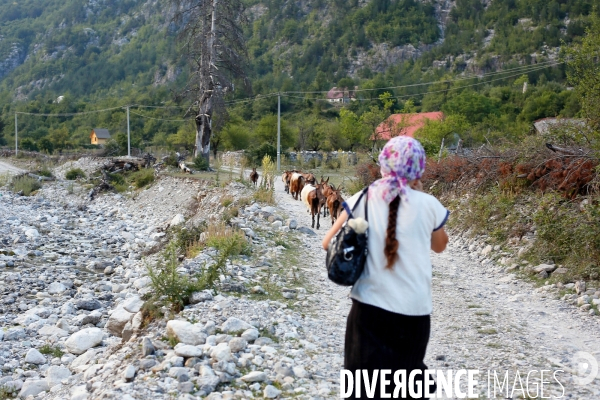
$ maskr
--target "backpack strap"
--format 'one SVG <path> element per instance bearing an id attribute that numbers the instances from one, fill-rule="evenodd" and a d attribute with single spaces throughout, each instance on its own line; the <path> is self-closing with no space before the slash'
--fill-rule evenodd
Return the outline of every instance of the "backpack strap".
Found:
<path id="1" fill-rule="evenodd" d="M 364 190 L 363 188 L 361 195 L 360 195 L 352 209 L 351 209 L 345 201 L 342 205 L 348 215 L 348 219 L 350 219 L 354 218 L 353 213 L 352 213 L 356 208 L 360 202 L 360 201 L 365 194 L 366 193 L 368 193 L 368 187 L 369 189 L 368 185 Z M 367 205 L 368 197 L 367 195 L 365 202 L 365 220 L 369 221 L 368 220 L 368 212 Z"/>

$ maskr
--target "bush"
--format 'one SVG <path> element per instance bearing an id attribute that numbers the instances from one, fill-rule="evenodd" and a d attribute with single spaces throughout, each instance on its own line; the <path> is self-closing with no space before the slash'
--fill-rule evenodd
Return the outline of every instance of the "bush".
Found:
<path id="1" fill-rule="evenodd" d="M 64 352 L 58 347 L 53 347 L 47 344 L 46 344 L 39 349 L 40 353 L 47 355 L 51 355 L 54 357 L 59 358 L 63 356 Z"/>
<path id="2" fill-rule="evenodd" d="M 326 163 L 326 167 L 329 169 L 335 170 L 340 168 L 342 163 L 340 159 L 334 158 L 330 158 Z"/>
<path id="3" fill-rule="evenodd" d="M 209 170 L 209 164 L 205 157 L 204 158 L 201 154 L 194 159 L 193 164 L 195 169 L 199 171 L 205 171 Z"/>
<path id="4" fill-rule="evenodd" d="M 24 196 L 28 196 L 42 187 L 41 183 L 37 179 L 27 176 L 17 177 L 13 178 L 11 185 L 12 191 L 16 193 L 22 192 Z"/>
<path id="5" fill-rule="evenodd" d="M 213 224 L 208 226 L 207 232 L 206 246 L 215 248 L 220 251 L 226 253 L 230 256 L 243 254 L 250 255 L 250 246 L 243 231 L 229 227 L 224 224 Z"/>
<path id="6" fill-rule="evenodd" d="M 154 169 L 142 169 L 131 174 L 131 179 L 137 188 L 141 188 L 153 182 L 154 180 Z"/>
<path id="7" fill-rule="evenodd" d="M 22 150 L 29 151 L 39 151 L 39 149 L 35 142 L 30 138 L 26 138 L 21 140 L 20 147 Z"/>
<path id="8" fill-rule="evenodd" d="M 265 188 L 260 187 L 254 192 L 253 199 L 258 202 L 270 204 L 275 204 L 275 201 L 274 192 Z"/>
<path id="9" fill-rule="evenodd" d="M 165 164 L 168 166 L 174 167 L 177 168 L 179 167 L 178 163 L 178 159 L 176 154 L 175 152 L 171 152 L 165 160 Z"/>
<path id="10" fill-rule="evenodd" d="M 65 175 L 66 180 L 75 180 L 79 178 L 85 178 L 86 176 L 83 170 L 79 168 L 72 168 L 74 169 L 70 169 Z"/>
<path id="11" fill-rule="evenodd" d="M 51 171 L 47 168 L 44 168 L 37 171 L 37 175 L 38 175 L 51 178 L 53 175 Z"/>

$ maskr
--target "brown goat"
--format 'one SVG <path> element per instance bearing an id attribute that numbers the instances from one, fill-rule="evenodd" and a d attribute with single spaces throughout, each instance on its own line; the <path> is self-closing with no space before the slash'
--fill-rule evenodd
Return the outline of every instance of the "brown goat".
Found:
<path id="1" fill-rule="evenodd" d="M 316 185 L 316 177 L 311 173 L 302 173 L 300 174 L 304 177 L 304 181 L 306 184 L 315 185 Z"/>
<path id="2" fill-rule="evenodd" d="M 295 200 L 298 200 L 298 198 L 305 184 L 303 175 L 299 173 L 293 173 L 290 180 L 290 185 L 289 189 L 290 193 Z"/>
<path id="3" fill-rule="evenodd" d="M 325 181 L 321 175 L 321 179 L 320 184 L 322 185 L 323 189 L 323 194 L 326 198 L 332 193 L 335 188 L 331 185 L 329 183 L 329 178 L 330 180 L 329 176 Z M 323 209 L 323 217 L 327 216 L 328 209 L 328 205 L 326 203 Z"/>
<path id="4" fill-rule="evenodd" d="M 322 191 L 323 185 L 319 184 L 315 186 L 311 185 L 306 185 L 302 191 L 302 200 L 307 206 L 311 214 L 312 218 L 312 228 L 316 227 L 315 226 L 315 214 L 317 217 L 317 224 L 316 229 L 320 229 L 320 213 L 321 209 L 326 203 L 326 199 Z"/>
<path id="5" fill-rule="evenodd" d="M 289 193 L 290 191 L 290 185 L 291 177 L 293 173 L 293 171 L 285 171 L 282 175 L 282 180 L 284 183 L 284 189 L 286 193 Z"/>
<path id="6" fill-rule="evenodd" d="M 336 190 L 332 191 L 332 192 L 327 198 L 327 205 L 329 208 L 332 221 L 332 225 L 334 224 L 343 209 L 342 205 L 344 201 L 343 197 L 341 195 L 341 187 Z"/>
<path id="7" fill-rule="evenodd" d="M 250 179 L 256 188 L 259 177 L 258 171 L 257 173 L 256 168 L 252 168 L 252 171 L 250 175 Z"/>

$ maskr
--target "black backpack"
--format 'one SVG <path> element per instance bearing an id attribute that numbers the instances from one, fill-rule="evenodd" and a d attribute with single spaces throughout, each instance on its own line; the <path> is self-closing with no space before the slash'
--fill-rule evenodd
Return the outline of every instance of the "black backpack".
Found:
<path id="1" fill-rule="evenodd" d="M 363 271 L 368 252 L 368 228 L 363 234 L 356 233 L 353 228 L 348 225 L 348 221 L 353 218 L 352 212 L 356 209 L 364 195 L 368 193 L 368 187 L 362 191 L 362 193 L 351 211 L 345 202 L 343 205 L 348 215 L 348 220 L 334 237 L 331 242 L 327 251 L 326 264 L 329 279 L 337 284 L 345 286 L 353 286 L 359 278 Z M 368 221 L 368 195 L 365 196 L 364 207 L 365 220 Z"/>

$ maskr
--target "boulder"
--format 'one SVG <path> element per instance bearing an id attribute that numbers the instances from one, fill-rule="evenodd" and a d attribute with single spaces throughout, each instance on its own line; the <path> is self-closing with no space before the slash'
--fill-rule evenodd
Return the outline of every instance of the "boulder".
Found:
<path id="1" fill-rule="evenodd" d="M 242 333 L 241 338 L 245 339 L 248 342 L 252 342 L 256 340 L 259 336 L 259 332 L 257 329 L 253 328 L 249 329 L 248 329 Z"/>
<path id="2" fill-rule="evenodd" d="M 231 358 L 231 350 L 228 344 L 226 343 L 219 343 L 218 345 L 212 348 L 210 353 L 210 357 L 217 361 L 229 361 Z"/>
<path id="3" fill-rule="evenodd" d="M 44 336 L 49 336 L 66 337 L 69 335 L 68 331 L 62 329 L 56 326 L 49 325 L 45 325 L 40 329 L 38 330 L 38 334 Z"/>
<path id="4" fill-rule="evenodd" d="M 229 345 L 230 348 L 232 353 L 235 353 L 244 350 L 247 346 L 248 344 L 246 340 L 240 337 L 237 337 L 230 340 Z"/>
<path id="5" fill-rule="evenodd" d="M 275 398 L 279 396 L 282 392 L 275 387 L 271 385 L 267 385 L 265 388 L 263 394 L 265 399 L 266 398 Z"/>
<path id="6" fill-rule="evenodd" d="M 238 318 L 234 317 L 230 317 L 222 324 L 221 329 L 222 331 L 227 333 L 243 331 L 253 328 L 253 326 L 242 320 Z"/>
<path id="7" fill-rule="evenodd" d="M 111 334 L 115 336 L 122 337 L 122 333 L 125 326 L 132 318 L 134 314 L 128 311 L 121 307 L 117 307 L 112 313 L 109 318 L 106 324 L 106 328 Z"/>
<path id="8" fill-rule="evenodd" d="M 74 359 L 70 366 L 70 368 L 74 370 L 78 367 L 83 366 L 89 363 L 94 357 L 97 351 L 91 348 L 85 352 Z"/>
<path id="9" fill-rule="evenodd" d="M 201 292 L 194 292 L 190 297 L 190 302 L 191 304 L 195 304 L 206 301 L 212 300 L 213 296 L 212 295 L 209 291 L 203 291 Z"/>
<path id="10" fill-rule="evenodd" d="M 176 226 L 184 223 L 185 221 L 185 219 L 183 215 L 182 214 L 178 214 L 174 216 L 170 223 L 170 226 Z"/>
<path id="11" fill-rule="evenodd" d="M 102 342 L 103 336 L 102 330 L 98 328 L 85 328 L 75 333 L 68 338 L 65 343 L 67 350 L 71 353 L 77 355 L 83 354 L 85 352 L 89 349 L 98 345 Z"/>
<path id="12" fill-rule="evenodd" d="M 34 364 L 38 365 L 43 364 L 46 362 L 46 358 L 36 349 L 31 348 L 27 353 L 25 358 L 25 362 L 27 363 Z"/>
<path id="13" fill-rule="evenodd" d="M 71 372 L 68 368 L 64 367 L 58 366 L 53 365 L 47 369 L 46 374 L 46 380 L 50 388 L 61 383 L 62 380 L 71 377 Z"/>
<path id="14" fill-rule="evenodd" d="M 166 330 L 168 335 L 174 337 L 181 343 L 193 345 L 197 345 L 204 344 L 207 336 L 202 327 L 196 324 L 191 324 L 190 322 L 182 320 L 171 320 L 167 322 Z"/>
<path id="15" fill-rule="evenodd" d="M 63 284 L 59 282 L 54 282 L 49 285 L 47 290 L 49 294 L 59 294 L 64 292 L 69 289 Z"/>
<path id="16" fill-rule="evenodd" d="M 178 343 L 174 348 L 175 354 L 178 356 L 186 358 L 197 357 L 198 357 L 202 356 L 203 352 L 201 348 L 197 346 L 190 345 L 181 343 Z"/>
<path id="17" fill-rule="evenodd" d="M 550 273 L 554 271 L 557 268 L 556 265 L 550 264 L 541 264 L 534 267 L 533 266 L 533 270 L 534 272 L 540 274 L 538 273 L 545 272 Z"/>
<path id="18" fill-rule="evenodd" d="M 36 379 L 32 380 L 26 380 L 23 385 L 19 393 L 19 398 L 25 398 L 29 396 L 36 396 L 40 393 L 49 390 L 49 386 L 46 380 Z"/>
<path id="19" fill-rule="evenodd" d="M 241 380 L 248 383 L 253 382 L 262 382 L 266 380 L 267 378 L 266 373 L 262 371 L 253 371 L 241 377 Z"/>
<path id="20" fill-rule="evenodd" d="M 144 301 L 138 296 L 134 296 L 128 298 L 123 301 L 122 306 L 125 310 L 131 313 L 136 313 L 140 311 L 144 303 Z"/>
<path id="21" fill-rule="evenodd" d="M 80 309 L 91 311 L 102 308 L 102 304 L 96 299 L 94 298 L 81 298 L 83 299 L 78 299 L 74 302 L 76 307 Z"/>

